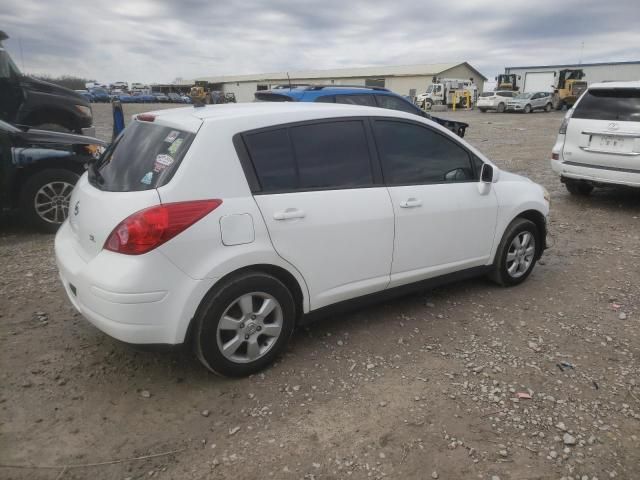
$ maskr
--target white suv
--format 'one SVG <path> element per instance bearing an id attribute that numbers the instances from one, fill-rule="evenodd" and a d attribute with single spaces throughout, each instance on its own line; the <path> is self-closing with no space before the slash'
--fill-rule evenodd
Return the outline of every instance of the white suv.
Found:
<path id="1" fill-rule="evenodd" d="M 572 109 L 567 112 L 552 152 L 551 167 L 559 176 L 571 194 L 589 195 L 595 186 L 606 184 L 622 185 L 640 187 L 640 80 L 631 82 L 614 82 L 594 84 L 581 96 Z"/>
<path id="2" fill-rule="evenodd" d="M 285 346 L 296 325 L 330 306 L 370 294 L 375 300 L 415 287 L 486 273 L 505 286 L 521 283 L 530 273 L 545 247 L 548 198 L 543 188 L 525 178 L 499 170 L 476 149 L 432 121 L 406 113 L 362 106 L 308 103 L 264 103 L 182 108 L 138 115 L 100 159 L 77 183 L 70 202 L 70 216 L 56 235 L 55 250 L 61 278 L 71 302 L 95 326 L 117 339 L 134 344 L 192 344 L 203 365 L 216 372 L 232 376 L 247 375 L 269 364 Z"/>
<path id="3" fill-rule="evenodd" d="M 493 92 L 484 92 L 478 96 L 477 106 L 480 111 L 484 113 L 488 110 L 495 110 L 500 113 L 504 112 L 508 103 L 519 92 L 509 91 L 497 91 Z"/>

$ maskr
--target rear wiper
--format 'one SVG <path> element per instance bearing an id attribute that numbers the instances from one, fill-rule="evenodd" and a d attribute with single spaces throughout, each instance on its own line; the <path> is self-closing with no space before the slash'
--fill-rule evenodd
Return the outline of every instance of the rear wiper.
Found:
<path id="1" fill-rule="evenodd" d="M 89 169 L 90 179 L 94 179 L 96 183 L 100 185 L 104 184 L 104 179 L 100 172 L 99 171 L 97 165 L 98 162 L 99 161 L 95 160 L 89 163 Z"/>

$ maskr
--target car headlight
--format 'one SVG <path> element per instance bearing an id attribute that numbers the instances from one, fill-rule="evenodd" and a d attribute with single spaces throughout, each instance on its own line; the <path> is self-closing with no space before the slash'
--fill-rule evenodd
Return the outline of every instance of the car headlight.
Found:
<path id="1" fill-rule="evenodd" d="M 81 113 L 85 116 L 90 117 L 92 117 L 92 113 L 91 108 L 86 106 L 80 105 L 75 105 L 75 108 Z"/>

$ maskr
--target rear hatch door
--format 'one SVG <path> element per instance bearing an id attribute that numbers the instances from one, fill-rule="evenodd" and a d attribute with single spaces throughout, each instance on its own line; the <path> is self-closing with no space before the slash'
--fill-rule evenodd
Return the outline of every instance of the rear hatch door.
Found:
<path id="1" fill-rule="evenodd" d="M 108 237 L 117 225 L 133 213 L 161 203 L 157 188 L 166 184 L 170 181 L 190 146 L 195 136 L 195 132 L 160 123 L 137 121 L 133 121 L 123 132 L 96 163 L 91 165 L 88 172 L 78 182 L 72 194 L 69 213 L 69 223 L 77 242 L 77 251 L 87 262 L 101 251 Z"/>
<path id="2" fill-rule="evenodd" d="M 640 172 L 640 88 L 594 88 L 587 91 L 580 99 L 576 106 L 568 125 L 563 153 L 564 160 L 574 163 L 617 169 L 631 170 Z"/>

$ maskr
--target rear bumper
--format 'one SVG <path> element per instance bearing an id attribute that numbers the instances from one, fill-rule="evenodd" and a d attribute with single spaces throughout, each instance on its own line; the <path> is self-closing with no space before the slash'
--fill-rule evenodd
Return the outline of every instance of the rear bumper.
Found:
<path id="1" fill-rule="evenodd" d="M 551 166 L 554 172 L 565 178 L 588 181 L 597 184 L 606 184 L 621 185 L 635 187 L 640 187 L 640 167 L 637 171 L 627 169 L 605 166 L 580 164 L 571 162 L 555 160 L 551 160 Z"/>
<path id="2" fill-rule="evenodd" d="M 201 299 L 201 282 L 190 278 L 169 261 L 161 252 L 154 251 L 138 256 L 123 255 L 103 250 L 87 262 L 76 250 L 77 243 L 66 221 L 56 234 L 55 253 L 60 277 L 66 292 L 73 306 L 91 323 L 106 334 L 123 342 L 135 344 L 165 344 L 174 345 L 183 343 L 189 323 Z"/>

